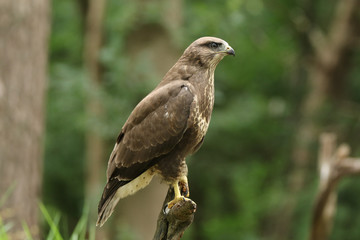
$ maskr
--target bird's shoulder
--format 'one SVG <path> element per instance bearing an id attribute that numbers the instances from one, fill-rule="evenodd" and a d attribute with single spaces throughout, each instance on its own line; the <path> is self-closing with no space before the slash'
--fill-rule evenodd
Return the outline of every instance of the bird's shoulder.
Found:
<path id="1" fill-rule="evenodd" d="M 174 111 L 182 105 L 184 109 L 186 106 L 190 107 L 190 103 L 196 100 L 196 91 L 192 84 L 186 81 L 180 80 L 176 80 L 156 88 L 150 93 L 141 101 L 138 104 L 131 113 L 122 130 L 124 132 L 128 131 L 138 124 L 139 124 L 147 118 L 152 114 L 160 113 L 162 111 L 166 111 L 168 112 L 172 110 Z"/>

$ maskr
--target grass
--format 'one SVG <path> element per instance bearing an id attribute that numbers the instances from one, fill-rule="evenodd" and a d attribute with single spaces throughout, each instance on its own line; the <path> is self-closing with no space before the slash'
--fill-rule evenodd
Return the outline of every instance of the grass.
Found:
<path id="1" fill-rule="evenodd" d="M 85 205 L 82 215 L 73 231 L 70 236 L 69 240 L 95 240 L 95 226 L 88 227 L 88 219 L 89 207 Z M 49 231 L 43 239 L 50 240 L 68 240 L 61 235 L 59 228 L 59 224 L 61 217 L 60 213 L 56 213 L 52 217 L 47 209 L 44 204 L 40 203 L 39 206 L 41 213 L 49 227 Z M 9 233 L 13 225 L 10 223 L 5 224 L 0 217 L 0 240 L 10 240 Z M 27 240 L 32 240 L 34 239 L 28 226 L 24 221 L 22 225 L 26 239 Z"/>

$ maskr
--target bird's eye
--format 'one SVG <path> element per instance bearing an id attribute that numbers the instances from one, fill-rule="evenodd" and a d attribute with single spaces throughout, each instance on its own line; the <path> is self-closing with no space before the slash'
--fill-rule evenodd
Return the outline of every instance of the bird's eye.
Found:
<path id="1" fill-rule="evenodd" d="M 212 42 L 209 44 L 209 47 L 214 49 L 218 47 L 220 45 L 218 43 Z"/>

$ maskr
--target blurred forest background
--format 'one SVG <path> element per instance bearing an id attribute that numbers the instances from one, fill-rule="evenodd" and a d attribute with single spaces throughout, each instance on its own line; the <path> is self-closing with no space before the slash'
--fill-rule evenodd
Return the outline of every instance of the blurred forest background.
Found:
<path id="1" fill-rule="evenodd" d="M 311 224 L 311 217 L 318 184 L 317 162 L 319 134 L 326 131 L 337 133 L 339 141 L 347 142 L 352 148 L 352 156 L 360 156 L 360 0 L 222 0 L 132 0 L 0 0 L 0 215 L 3 222 L 13 221 L 14 240 L 22 227 L 20 219 L 26 222 L 35 236 L 46 236 L 47 227 L 42 223 L 37 202 L 42 201 L 52 216 L 60 212 L 59 230 L 66 238 L 89 206 L 89 224 L 94 226 L 98 202 L 106 180 L 105 173 L 107 161 L 117 135 L 134 106 L 152 90 L 191 42 L 202 36 L 217 36 L 227 41 L 236 51 L 236 58 L 227 57 L 219 65 L 215 73 L 215 105 L 209 130 L 202 148 L 188 160 L 190 196 L 198 205 L 194 222 L 185 233 L 184 239 L 234 239 L 299 240 L 308 238 Z M 97 230 L 97 239 L 151 239 L 155 229 L 156 220 L 167 190 L 166 186 L 156 179 L 150 187 L 127 199 L 122 200 L 111 219 L 101 230 Z M 346 178 L 338 185 L 338 202 L 330 239 L 354 240 L 360 237 L 360 178 Z"/>

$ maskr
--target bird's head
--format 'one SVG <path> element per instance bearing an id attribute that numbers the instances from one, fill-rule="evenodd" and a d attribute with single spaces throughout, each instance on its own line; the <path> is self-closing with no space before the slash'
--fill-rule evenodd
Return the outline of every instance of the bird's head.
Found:
<path id="1" fill-rule="evenodd" d="M 231 55 L 235 56 L 235 52 L 233 48 L 225 41 L 219 38 L 213 37 L 203 37 L 194 41 L 184 52 L 183 57 L 189 59 L 196 61 L 195 64 L 202 66 L 209 67 L 215 67 L 222 60 L 225 55 Z"/>

